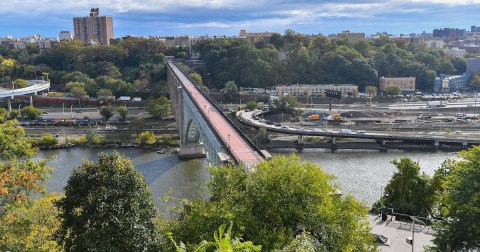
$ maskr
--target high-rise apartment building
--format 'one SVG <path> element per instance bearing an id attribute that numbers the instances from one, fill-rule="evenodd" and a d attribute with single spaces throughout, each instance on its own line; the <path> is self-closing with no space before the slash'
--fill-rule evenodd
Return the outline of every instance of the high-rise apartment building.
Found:
<path id="1" fill-rule="evenodd" d="M 92 8 L 89 17 L 73 17 L 74 31 L 74 38 L 78 40 L 82 40 L 86 43 L 96 42 L 105 45 L 110 45 L 110 40 L 114 38 L 113 25 L 113 20 L 111 16 L 100 16 L 98 8 Z"/>
<path id="2" fill-rule="evenodd" d="M 59 34 L 59 41 L 70 40 L 72 40 L 72 33 L 71 35 L 70 31 L 61 31 Z"/>
<path id="3" fill-rule="evenodd" d="M 349 41 L 353 43 L 355 43 L 360 40 L 364 40 L 365 38 L 365 33 L 359 32 L 351 32 L 347 30 L 348 31 L 342 31 L 341 33 L 337 33 L 336 37 L 341 38 L 347 39 Z"/>

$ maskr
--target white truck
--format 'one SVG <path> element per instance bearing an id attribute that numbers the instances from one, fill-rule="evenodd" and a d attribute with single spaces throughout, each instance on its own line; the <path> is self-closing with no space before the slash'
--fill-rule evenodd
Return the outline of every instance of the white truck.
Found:
<path id="1" fill-rule="evenodd" d="M 353 130 L 349 129 L 343 128 L 345 129 L 340 129 L 339 133 L 350 134 L 353 132 L 351 131 Z"/>
<path id="2" fill-rule="evenodd" d="M 445 101 L 428 101 L 427 103 L 427 107 L 445 107 L 447 104 L 447 102 Z"/>

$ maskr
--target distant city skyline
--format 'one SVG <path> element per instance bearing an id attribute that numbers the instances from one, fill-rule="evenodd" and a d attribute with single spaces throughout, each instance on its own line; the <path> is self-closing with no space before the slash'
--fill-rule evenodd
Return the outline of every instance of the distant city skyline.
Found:
<path id="1" fill-rule="evenodd" d="M 479 26 L 480 0 L 388 0 L 384 1 L 370 0 L 327 0 L 323 1 L 311 0 L 281 0 L 277 1 L 255 0 L 236 1 L 232 0 L 211 0 L 207 1 L 191 0 L 178 1 L 168 0 L 118 0 L 114 1 L 100 0 L 67 1 L 63 0 L 46 0 L 40 5 L 29 1 L 12 0 L 0 2 L 0 36 L 26 37 L 39 34 L 45 37 L 58 37 L 60 31 L 69 31 L 73 33 L 73 17 L 85 16 L 91 8 L 101 8 L 102 14 L 114 17 L 115 37 L 121 37 L 126 35 L 145 36 L 173 36 L 185 34 L 195 36 L 238 36 L 240 29 L 255 32 L 269 31 L 283 34 L 286 29 L 291 29 L 299 33 L 328 35 L 347 30 L 354 32 L 364 32 L 367 36 L 380 32 L 387 32 L 391 34 L 430 33 L 435 29 L 444 28 L 459 28 L 469 30 L 472 25 Z"/>

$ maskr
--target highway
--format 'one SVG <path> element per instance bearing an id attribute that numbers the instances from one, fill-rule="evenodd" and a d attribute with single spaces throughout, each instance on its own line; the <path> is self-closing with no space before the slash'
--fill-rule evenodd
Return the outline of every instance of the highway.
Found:
<path id="1" fill-rule="evenodd" d="M 237 112 L 237 118 L 239 118 L 241 122 L 256 127 L 263 127 L 270 131 L 293 135 L 312 136 L 320 136 L 329 137 L 346 138 L 369 139 L 395 141 L 424 142 L 435 143 L 456 143 L 461 144 L 465 143 L 478 145 L 480 144 L 480 140 L 477 136 L 472 137 L 461 135 L 430 134 L 424 135 L 423 133 L 405 132 L 375 132 L 367 131 L 359 133 L 356 131 L 336 131 L 317 128 L 310 128 L 290 127 L 286 128 L 281 126 L 264 123 L 253 119 L 253 113 L 260 113 L 259 109 L 257 111 L 241 111 Z"/>

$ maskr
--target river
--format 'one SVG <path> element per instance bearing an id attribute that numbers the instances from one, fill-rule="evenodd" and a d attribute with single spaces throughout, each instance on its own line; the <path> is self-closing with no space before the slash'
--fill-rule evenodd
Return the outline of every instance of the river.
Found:
<path id="1" fill-rule="evenodd" d="M 437 167 L 447 158 L 456 159 L 456 153 L 436 152 L 414 152 L 392 151 L 387 152 L 369 151 L 343 151 L 317 150 L 306 150 L 297 154 L 304 160 L 316 163 L 329 173 L 335 176 L 335 183 L 339 185 L 343 194 L 351 194 L 369 206 L 380 197 L 381 188 L 387 184 L 396 169 L 394 165 L 389 162 L 393 160 L 408 157 L 420 164 L 421 172 L 432 175 Z M 144 177 L 151 188 L 156 205 L 164 210 L 160 203 L 160 198 L 167 192 L 171 190 L 176 198 L 191 198 L 195 197 L 204 184 L 210 179 L 206 159 L 184 161 L 178 160 L 175 154 L 158 154 L 151 150 L 128 148 L 117 150 L 122 154 L 132 159 L 133 163 Z M 84 160 L 97 160 L 98 153 L 102 151 L 111 152 L 111 150 L 76 148 L 68 150 L 64 149 L 58 150 L 40 151 L 38 158 L 50 158 L 48 165 L 54 169 L 46 185 L 49 192 L 62 192 L 73 169 L 81 165 Z M 275 150 L 271 155 L 288 155 L 292 150 Z"/>

